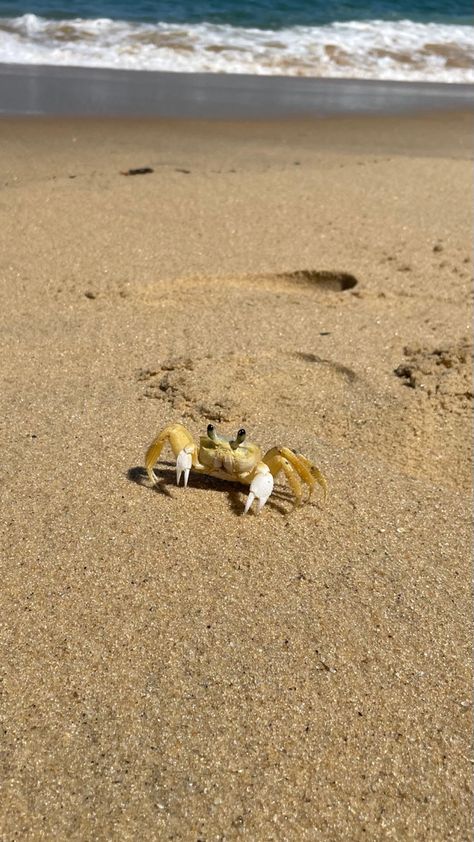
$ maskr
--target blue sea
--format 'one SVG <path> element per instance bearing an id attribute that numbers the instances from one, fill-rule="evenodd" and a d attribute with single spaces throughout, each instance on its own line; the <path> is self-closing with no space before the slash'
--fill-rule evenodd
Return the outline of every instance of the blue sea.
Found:
<path id="1" fill-rule="evenodd" d="M 474 25 L 472 4 L 466 0 L 374 1 L 340 0 L 330 3 L 319 0 L 257 0 L 253 2 L 246 0 L 200 0 L 196 2 L 154 2 L 148 0 L 81 0 L 74 2 L 55 0 L 0 1 L 0 62 L 11 63 L 106 67 L 129 69 L 345 78 L 388 79 L 413 81 L 474 82 Z"/>

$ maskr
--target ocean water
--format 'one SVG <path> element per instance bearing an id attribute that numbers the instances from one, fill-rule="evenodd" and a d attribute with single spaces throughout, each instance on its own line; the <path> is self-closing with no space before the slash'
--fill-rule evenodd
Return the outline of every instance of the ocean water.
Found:
<path id="1" fill-rule="evenodd" d="M 318 0 L 240 0 L 199 0 L 195 2 L 154 2 L 148 0 L 81 0 L 74 2 L 56 0 L 0 1 L 0 62 L 11 63 L 106 67 L 128 69 L 226 73 L 443 82 L 474 82 L 474 22 L 472 4 L 466 0 L 451 0 L 447 3 L 436 0 L 339 0 L 329 3 Z"/>

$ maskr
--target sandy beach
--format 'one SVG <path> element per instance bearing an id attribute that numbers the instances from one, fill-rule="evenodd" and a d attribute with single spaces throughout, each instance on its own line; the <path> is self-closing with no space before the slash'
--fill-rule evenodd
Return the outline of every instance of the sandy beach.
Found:
<path id="1" fill-rule="evenodd" d="M 462 112 L 261 121 L 30 118 L 1 120 L 0 297 L 2 434 L 0 839 L 9 840 L 231 840 L 459 842 L 470 839 L 472 758 L 470 545 L 471 431 L 471 117 Z M 158 488 L 151 488 L 143 469 L 145 449 L 158 431 L 177 420 L 198 438 L 211 422 L 228 435 L 242 428 L 265 449 L 281 444 L 307 455 L 326 475 L 330 492 L 295 510 L 282 477 L 262 513 L 243 516 L 245 488 L 191 474 L 188 488 L 176 487 L 172 453 L 164 451 Z M 133 176 L 122 174 L 145 166 L 154 172 Z"/>

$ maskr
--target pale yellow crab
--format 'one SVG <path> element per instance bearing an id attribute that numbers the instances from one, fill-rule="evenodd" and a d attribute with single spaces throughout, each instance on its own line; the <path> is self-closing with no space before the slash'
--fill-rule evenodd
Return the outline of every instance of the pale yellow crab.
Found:
<path id="1" fill-rule="evenodd" d="M 273 447 L 263 457 L 261 448 L 256 444 L 245 440 L 247 434 L 243 428 L 239 430 L 234 440 L 217 433 L 212 423 L 208 425 L 206 435 L 201 437 L 199 445 L 195 443 L 191 435 L 183 425 L 178 423 L 168 426 L 159 433 L 148 448 L 145 458 L 146 469 L 153 485 L 158 481 L 153 469 L 160 456 L 163 447 L 168 441 L 176 458 L 177 484 L 184 473 L 184 484 L 186 488 L 191 467 L 200 473 L 232 481 L 239 482 L 250 487 L 244 510 L 246 514 L 256 498 L 258 512 L 262 509 L 273 491 L 274 478 L 283 471 L 295 498 L 295 505 L 301 504 L 303 494 L 303 482 L 308 488 L 308 500 L 316 483 L 320 484 L 325 498 L 327 490 L 326 480 L 321 471 L 305 457 L 285 447 Z"/>

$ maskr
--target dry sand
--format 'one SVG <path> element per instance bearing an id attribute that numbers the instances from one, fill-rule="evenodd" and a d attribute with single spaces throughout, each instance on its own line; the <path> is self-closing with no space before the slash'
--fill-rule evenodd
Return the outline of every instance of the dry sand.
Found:
<path id="1" fill-rule="evenodd" d="M 0 203 L 2 420 L 1 773 L 1 840 L 48 840 L 466 840 L 470 837 L 471 725 L 470 503 L 470 117 L 444 115 L 265 123 L 56 120 L 5 120 L 0 124 L 2 191 Z M 143 477 L 144 450 L 158 429 L 176 419 L 198 437 L 211 419 L 226 433 L 243 426 L 264 448 L 285 443 L 313 459 L 328 477 L 330 496 L 294 511 L 283 483 L 260 515 L 241 516 L 245 494 L 238 486 L 191 476 L 189 489 L 176 488 L 169 451 L 157 491 Z M 120 172 L 145 165 L 153 174 L 125 178 Z"/>

